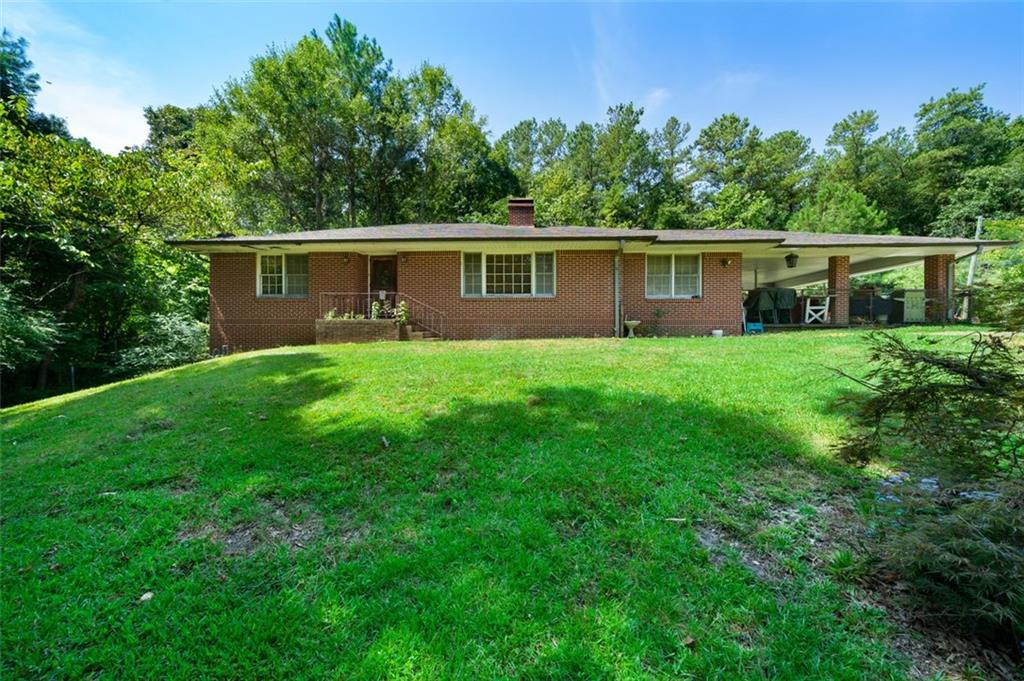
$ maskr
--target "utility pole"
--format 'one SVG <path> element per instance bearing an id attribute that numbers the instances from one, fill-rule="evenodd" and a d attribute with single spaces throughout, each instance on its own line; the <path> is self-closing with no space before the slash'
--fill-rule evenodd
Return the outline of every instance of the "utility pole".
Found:
<path id="1" fill-rule="evenodd" d="M 972 318 L 973 306 L 973 285 L 976 269 L 978 253 L 981 247 L 976 247 L 974 254 L 972 254 L 970 261 L 966 285 L 968 294 L 966 308 L 966 318 L 969 323 Z M 982 232 L 984 219 L 982 215 L 977 216 L 974 240 L 976 241 L 980 240 Z"/>

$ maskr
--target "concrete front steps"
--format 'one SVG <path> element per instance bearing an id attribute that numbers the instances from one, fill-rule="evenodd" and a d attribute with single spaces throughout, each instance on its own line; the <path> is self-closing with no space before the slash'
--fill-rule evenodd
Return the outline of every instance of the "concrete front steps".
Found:
<path id="1" fill-rule="evenodd" d="M 437 341 L 442 339 L 436 333 L 423 329 L 418 329 L 412 325 L 406 325 L 403 329 L 403 339 L 413 341 Z"/>

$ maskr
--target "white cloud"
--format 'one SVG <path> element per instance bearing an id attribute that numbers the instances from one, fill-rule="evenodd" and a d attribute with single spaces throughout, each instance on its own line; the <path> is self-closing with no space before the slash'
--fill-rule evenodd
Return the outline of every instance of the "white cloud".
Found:
<path id="1" fill-rule="evenodd" d="M 63 82 L 60 87 L 53 87 L 50 92 L 43 91 L 37 99 L 37 110 L 49 113 L 54 113 L 66 119 L 70 131 L 74 136 L 87 138 L 96 147 L 110 154 L 119 153 L 124 147 L 144 144 L 148 133 L 148 127 L 143 114 L 143 104 L 130 98 L 115 87 L 72 81 Z"/>
<path id="2" fill-rule="evenodd" d="M 613 104 L 610 82 L 614 83 L 617 69 L 621 66 L 624 56 L 622 52 L 623 41 L 621 13 L 616 5 L 602 5 L 591 9 L 591 24 L 593 40 L 593 57 L 591 63 L 591 69 L 594 89 L 602 110 Z"/>
<path id="3" fill-rule="evenodd" d="M 650 114 L 657 111 L 671 98 L 672 94 L 668 88 L 662 87 L 657 87 L 650 90 L 643 98 L 641 102 L 646 114 Z"/>
<path id="4" fill-rule="evenodd" d="M 655 122 L 672 96 L 672 90 L 662 85 L 653 86 L 645 77 L 652 74 L 646 73 L 638 56 L 645 48 L 643 42 L 633 29 L 630 21 L 620 4 L 609 3 L 592 6 L 590 14 L 593 51 L 590 66 L 593 88 L 602 116 L 607 108 L 620 103 L 633 102 L 644 108 L 644 122 Z"/>
<path id="5" fill-rule="evenodd" d="M 3 3 L 2 9 L 4 26 L 17 36 L 24 37 L 33 41 L 42 34 L 49 34 L 82 43 L 87 42 L 96 43 L 95 38 L 47 5 L 41 2 L 22 2 L 11 1 Z"/>
<path id="6" fill-rule="evenodd" d="M 755 71 L 731 71 L 719 75 L 707 86 L 706 90 L 716 94 L 728 97 L 747 95 L 754 91 L 766 81 L 765 75 Z"/>
<path id="7" fill-rule="evenodd" d="M 143 144 L 149 131 L 141 109 L 154 100 L 152 88 L 141 75 L 122 62 L 109 56 L 110 51 L 99 38 L 73 22 L 49 5 L 40 3 L 4 3 L 4 24 L 15 36 L 24 36 L 29 42 L 28 55 L 40 76 L 42 88 L 36 100 L 36 109 L 44 113 L 57 115 L 65 119 L 72 134 L 89 139 L 94 146 L 108 153 L 117 153 L 127 146 Z"/>

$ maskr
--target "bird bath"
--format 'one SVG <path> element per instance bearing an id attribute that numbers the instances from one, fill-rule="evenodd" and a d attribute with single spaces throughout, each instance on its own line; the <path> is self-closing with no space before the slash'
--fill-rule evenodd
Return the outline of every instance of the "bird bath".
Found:
<path id="1" fill-rule="evenodd" d="M 628 320 L 623 323 L 628 331 L 627 338 L 635 338 L 635 329 L 642 323 L 638 320 Z"/>

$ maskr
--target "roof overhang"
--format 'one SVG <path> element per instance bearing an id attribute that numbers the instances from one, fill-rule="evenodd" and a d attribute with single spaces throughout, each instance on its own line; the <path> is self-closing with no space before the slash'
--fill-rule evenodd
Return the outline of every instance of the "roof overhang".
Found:
<path id="1" fill-rule="evenodd" d="M 282 240 L 245 242 L 237 241 L 214 243 L 207 241 L 169 241 L 168 243 L 193 252 L 202 253 L 288 252 L 293 253 L 328 252 L 346 252 L 372 255 L 405 252 L 484 250 L 498 252 L 532 251 L 540 249 L 549 250 L 617 250 L 621 239 L 588 239 L 517 238 L 495 240 L 479 239 L 459 239 L 344 241 L 305 241 L 287 242 Z M 651 239 L 644 239 L 647 244 Z"/>
<path id="2" fill-rule="evenodd" d="M 748 229 L 735 232 L 709 230 L 705 233 L 690 231 L 622 230 L 608 229 L 606 234 L 595 234 L 593 227 L 576 233 L 565 232 L 576 228 L 543 229 L 506 228 L 500 236 L 484 235 L 456 236 L 432 235 L 428 238 L 395 232 L 395 236 L 375 234 L 362 237 L 353 231 L 352 237 L 310 238 L 309 233 L 294 239 L 281 235 L 167 241 L 172 245 L 197 253 L 281 253 L 344 252 L 372 255 L 387 255 L 404 252 L 455 251 L 480 250 L 509 253 L 543 250 L 622 250 L 628 253 L 689 253 L 710 252 L 739 253 L 743 259 L 743 285 L 748 288 L 769 283 L 779 286 L 793 287 L 817 284 L 827 280 L 828 258 L 832 256 L 850 257 L 851 274 L 860 275 L 891 270 L 919 263 L 929 255 L 952 254 L 958 259 L 974 253 L 1016 244 L 1012 241 L 981 241 L 954 239 L 906 239 L 860 235 L 829 235 L 771 232 L 761 235 Z M 789 254 L 798 255 L 796 267 L 789 267 L 784 259 Z M 844 240 L 848 243 L 817 243 L 831 238 Z"/>
<path id="3" fill-rule="evenodd" d="M 932 255 L 953 255 L 958 259 L 984 251 L 988 247 L 1000 247 L 990 242 L 984 245 L 973 243 L 966 245 L 945 245 L 861 246 L 844 248 L 794 247 L 780 247 L 766 252 L 745 254 L 743 264 L 743 283 L 746 288 L 768 284 L 788 288 L 826 283 L 828 278 L 828 258 L 834 256 L 846 256 L 850 258 L 850 274 L 857 276 L 893 270 L 922 263 L 925 258 Z M 796 266 L 789 268 L 784 257 L 792 253 L 798 256 Z"/>

